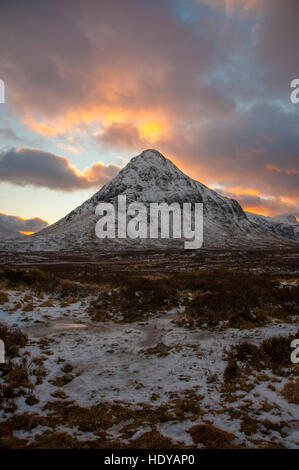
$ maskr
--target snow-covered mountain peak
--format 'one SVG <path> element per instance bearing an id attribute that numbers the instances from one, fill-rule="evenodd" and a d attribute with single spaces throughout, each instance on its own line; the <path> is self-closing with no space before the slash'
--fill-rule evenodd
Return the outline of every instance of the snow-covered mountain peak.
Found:
<path id="1" fill-rule="evenodd" d="M 140 154 L 132 158 L 126 166 L 120 173 L 130 174 L 136 172 L 139 176 L 141 180 L 146 176 L 146 180 L 149 178 L 154 178 L 157 174 L 161 173 L 164 177 L 173 178 L 177 179 L 185 176 L 179 168 L 170 160 L 164 156 L 158 151 L 154 149 L 147 149 Z"/>
<path id="2" fill-rule="evenodd" d="M 149 165 L 150 166 L 160 166 L 173 165 L 172 162 L 162 155 L 158 150 L 152 149 L 147 149 L 143 151 L 142 152 L 142 153 L 132 158 L 129 162 L 127 166 L 128 167 L 136 166 L 140 166 L 140 167 Z"/>
<path id="3" fill-rule="evenodd" d="M 162 155 L 159 151 L 152 149 L 147 149 L 140 154 L 132 158 L 116 177 L 116 180 L 125 175 L 133 178 L 129 183 L 134 184 L 136 177 L 141 181 L 147 182 L 150 180 L 156 180 L 157 183 L 162 185 L 167 183 L 167 182 L 183 178 L 186 182 L 190 178 L 186 175 L 170 160 Z"/>
<path id="4" fill-rule="evenodd" d="M 102 200 L 109 202 L 114 202 L 118 195 L 126 195 L 128 201 L 157 202 L 196 202 L 201 202 L 204 186 L 187 176 L 168 159 L 156 150 L 149 149 L 144 151 L 139 155 L 132 158 L 129 162 L 119 173 L 116 177 L 107 184 L 97 193 L 93 196 L 93 203 Z"/>

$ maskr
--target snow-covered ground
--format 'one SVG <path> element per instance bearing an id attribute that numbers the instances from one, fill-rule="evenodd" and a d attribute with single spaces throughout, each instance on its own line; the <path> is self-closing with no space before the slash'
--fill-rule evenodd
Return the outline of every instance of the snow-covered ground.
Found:
<path id="1" fill-rule="evenodd" d="M 170 407 L 172 397 L 185 399 L 190 392 L 201 411 L 197 413 L 185 413 L 180 420 L 176 416 L 164 422 L 155 423 L 155 427 L 162 435 L 189 446 L 194 445 L 187 429 L 197 424 L 209 423 L 236 436 L 236 443 L 253 447 L 258 446 L 257 442 L 281 444 L 288 448 L 299 448 L 299 438 L 298 405 L 288 403 L 280 392 L 288 378 L 274 376 L 271 370 L 265 370 L 262 375 L 254 372 L 247 380 L 248 389 L 232 393 L 229 401 L 223 392 L 223 373 L 226 366 L 225 353 L 231 346 L 244 341 L 259 344 L 266 338 L 294 333 L 298 330 L 299 322 L 285 323 L 273 321 L 267 326 L 248 330 L 228 329 L 212 331 L 198 328 L 193 330 L 176 326 L 175 320 L 180 311 L 173 310 L 163 315 L 132 323 L 98 322 L 91 321 L 87 309 L 87 299 L 66 305 L 56 299 L 45 296 L 39 297 L 29 291 L 8 290 L 8 300 L 0 307 L 0 322 L 21 328 L 31 340 L 20 352 L 20 356 L 26 355 L 28 361 L 41 356 L 47 373 L 42 383 L 34 386 L 34 394 L 40 402 L 30 406 L 25 403 L 25 396 L 21 394 L 16 400 L 17 409 L 13 413 L 0 410 L 0 419 L 4 421 L 13 415 L 26 412 L 46 416 L 48 411 L 45 405 L 59 399 L 52 396 L 58 391 L 64 393 L 68 400 L 73 400 L 80 407 L 86 408 L 102 403 L 119 403 L 134 410 L 147 403 L 153 409 L 164 404 Z M 261 423 L 267 420 L 281 427 L 281 432 L 269 428 L 265 434 L 262 427 L 248 435 L 239 429 L 245 412 L 234 415 L 233 411 L 245 409 L 249 418 Z M 37 426 L 30 430 L 16 430 L 15 436 L 32 442 L 35 436 L 50 428 Z M 54 431 L 66 432 L 81 440 L 93 440 L 96 436 L 92 433 L 60 426 Z M 107 428 L 107 436 L 122 439 L 122 428 L 132 422 L 128 420 Z M 151 421 L 136 425 L 134 439 L 151 428 Z M 67 364 L 70 370 L 67 374 L 62 370 Z M 62 384 L 56 379 L 62 377 Z"/>

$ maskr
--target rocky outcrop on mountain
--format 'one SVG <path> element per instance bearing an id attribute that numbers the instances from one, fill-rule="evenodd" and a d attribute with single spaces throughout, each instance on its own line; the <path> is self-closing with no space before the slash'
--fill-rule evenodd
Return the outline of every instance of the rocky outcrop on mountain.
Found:
<path id="1" fill-rule="evenodd" d="M 283 247 L 288 243 L 282 238 L 262 228 L 256 223 L 249 220 L 237 201 L 221 196 L 201 183 L 192 179 L 176 167 L 172 162 L 157 151 L 149 149 L 134 158 L 120 171 L 118 175 L 103 187 L 88 200 L 57 222 L 36 234 L 29 236 L 24 240 L 2 243 L 0 250 L 31 251 L 66 251 L 73 252 L 98 250 L 96 251 L 135 249 L 184 247 L 181 240 L 158 239 L 137 239 L 121 238 L 99 240 L 95 234 L 95 226 L 99 217 L 95 213 L 95 208 L 99 202 L 110 202 L 116 206 L 118 195 L 126 195 L 127 203 L 134 202 L 142 202 L 148 205 L 152 202 L 160 203 L 165 202 L 169 204 L 174 202 L 185 203 L 203 203 L 204 248 L 261 248 L 271 246 Z"/>

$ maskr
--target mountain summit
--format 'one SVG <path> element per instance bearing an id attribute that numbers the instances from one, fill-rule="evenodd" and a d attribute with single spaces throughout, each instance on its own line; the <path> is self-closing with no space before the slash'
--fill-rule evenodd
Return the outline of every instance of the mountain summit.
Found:
<path id="1" fill-rule="evenodd" d="M 265 230 L 253 221 L 249 220 L 237 201 L 221 196 L 201 183 L 192 179 L 185 174 L 168 159 L 156 150 L 148 149 L 132 159 L 114 178 L 84 203 L 57 222 L 34 235 L 28 236 L 24 239 L 7 242 L 2 242 L 0 249 L 14 251 L 62 251 L 74 252 L 74 250 L 89 251 L 95 250 L 100 251 L 125 249 L 170 248 L 178 245 L 179 241 L 164 239 L 153 240 L 109 239 L 99 240 L 95 234 L 95 225 L 99 217 L 95 215 L 95 209 L 99 202 L 108 202 L 116 204 L 119 195 L 126 195 L 127 203 L 136 201 L 148 204 L 152 202 L 181 203 L 203 203 L 204 217 L 204 248 L 238 248 L 279 246 L 283 246 L 289 243 L 282 238 Z"/>

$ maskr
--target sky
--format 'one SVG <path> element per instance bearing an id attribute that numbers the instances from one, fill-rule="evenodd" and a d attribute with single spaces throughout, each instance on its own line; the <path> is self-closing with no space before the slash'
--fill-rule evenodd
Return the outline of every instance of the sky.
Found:
<path id="1" fill-rule="evenodd" d="M 0 0 L 0 79 L 5 83 L 5 103 L 0 105 L 0 222 L 25 233 L 30 233 L 58 220 L 83 202 L 112 178 L 131 158 L 147 148 L 155 148 L 173 161 L 184 172 L 226 196 L 237 199 L 245 210 L 267 215 L 292 214 L 299 218 L 299 106 L 290 102 L 291 81 L 299 77 L 299 4 L 297 0 L 27 0 Z"/>

